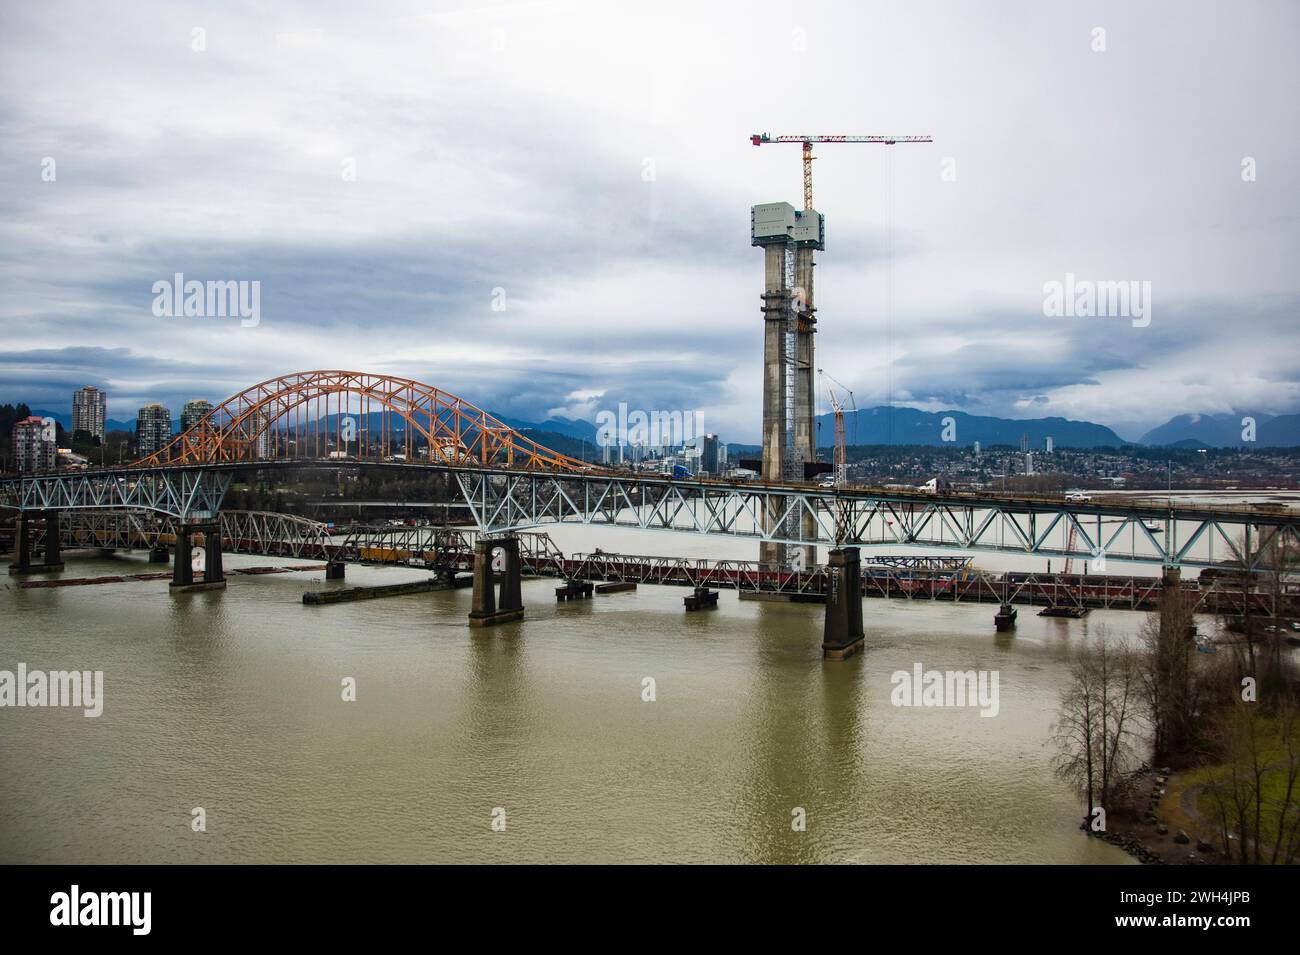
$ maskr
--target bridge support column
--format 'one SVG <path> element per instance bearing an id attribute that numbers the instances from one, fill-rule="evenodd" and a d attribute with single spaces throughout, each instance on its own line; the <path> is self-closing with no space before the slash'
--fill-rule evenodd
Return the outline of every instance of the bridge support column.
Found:
<path id="1" fill-rule="evenodd" d="M 522 618 L 524 608 L 522 602 L 520 544 L 518 537 L 512 536 L 499 541 L 499 545 L 504 554 L 504 570 L 499 592 L 498 613 L 518 613 L 518 618 Z"/>
<path id="2" fill-rule="evenodd" d="M 174 551 L 173 578 L 169 588 L 173 592 L 224 589 L 226 585 L 223 572 L 219 521 L 209 524 L 186 524 L 178 521 L 174 524 L 176 541 Z M 197 533 L 203 533 L 205 538 L 204 553 L 204 575 L 201 581 L 195 581 L 192 563 L 193 556 L 191 536 Z"/>
<path id="3" fill-rule="evenodd" d="M 1177 592 L 1181 586 L 1181 573 L 1179 568 L 1167 566 L 1162 567 L 1162 595 L 1166 595 Z"/>
<path id="4" fill-rule="evenodd" d="M 61 552 L 61 535 L 58 511 L 46 511 L 45 516 L 45 537 L 44 542 L 45 566 L 49 568 L 62 567 Z"/>
<path id="5" fill-rule="evenodd" d="M 31 518 L 26 514 L 20 514 L 16 522 L 18 534 L 17 549 L 17 556 L 14 566 L 25 571 L 31 566 Z"/>
<path id="6" fill-rule="evenodd" d="M 326 567 L 325 580 L 341 580 L 345 579 L 345 570 L 346 564 L 342 562 L 327 562 Z"/>
<path id="7" fill-rule="evenodd" d="M 822 646 L 824 657 L 831 659 L 844 659 L 862 649 L 864 642 L 862 606 L 860 553 L 857 547 L 833 548 L 829 553 L 828 577 L 823 642 Z"/>
<path id="8" fill-rule="evenodd" d="M 764 290 L 761 309 L 764 321 L 764 349 L 762 443 L 762 479 L 769 481 L 784 481 L 790 476 L 786 472 L 787 455 L 786 434 L 787 402 L 786 376 L 787 370 L 786 340 L 792 291 L 787 282 L 786 270 L 787 238 L 764 244 Z M 786 548 L 781 543 L 760 542 L 758 559 L 762 565 L 775 569 L 785 564 Z M 771 497 L 762 517 L 764 531 L 775 531 L 779 510 L 779 498 Z"/>
<path id="9" fill-rule="evenodd" d="M 572 600 L 588 599 L 592 597 L 594 589 L 593 583 L 579 579 L 566 579 L 565 583 L 555 589 L 557 603 Z"/>
<path id="10" fill-rule="evenodd" d="M 1178 622 L 1183 615 L 1178 612 L 1178 603 L 1181 599 L 1182 594 L 1180 570 L 1176 567 L 1164 566 L 1162 570 L 1161 583 L 1161 591 L 1159 615 L 1162 634 L 1170 627 Z M 1187 636 L 1194 636 L 1195 628 L 1193 624 L 1191 633 Z M 1243 612 L 1248 608 L 1243 607 Z"/>
<path id="11" fill-rule="evenodd" d="M 225 581 L 223 568 L 221 530 L 219 520 L 203 530 L 205 543 L 205 559 L 204 580 L 205 586 L 219 582 L 224 586 Z"/>
<path id="12" fill-rule="evenodd" d="M 693 593 L 684 598 L 684 606 L 687 611 L 693 611 L 717 607 L 719 592 L 706 587 L 698 587 L 693 588 Z"/>
<path id="13" fill-rule="evenodd" d="M 168 562 L 170 558 L 169 550 L 166 546 L 160 545 L 150 549 L 148 559 L 148 563 L 153 564 L 164 564 Z"/>
<path id="14" fill-rule="evenodd" d="M 9 569 L 11 575 L 29 572 L 31 565 L 31 538 L 30 523 L 31 519 L 27 513 L 21 511 L 15 521 L 16 538 L 15 545 L 15 555 Z"/>
<path id="15" fill-rule="evenodd" d="M 190 587 L 194 584 L 192 565 L 192 555 L 191 542 L 188 530 L 184 524 L 177 522 L 175 526 L 175 539 L 172 588 Z"/>
<path id="16" fill-rule="evenodd" d="M 61 558 L 58 511 L 31 512 L 21 512 L 16 522 L 17 537 L 15 558 L 9 569 L 10 575 L 17 575 L 58 571 L 63 569 L 64 565 Z M 45 537 L 44 544 L 44 563 L 32 563 L 32 520 L 43 520 Z"/>
<path id="17" fill-rule="evenodd" d="M 482 627 L 520 620 L 524 614 L 521 592 L 519 541 L 517 537 L 477 539 L 474 546 L 474 571 L 472 607 L 469 617 L 470 627 Z M 499 599 L 493 592 L 494 576 L 492 566 L 493 553 L 499 549 L 503 552 L 504 560 L 500 583 Z"/>

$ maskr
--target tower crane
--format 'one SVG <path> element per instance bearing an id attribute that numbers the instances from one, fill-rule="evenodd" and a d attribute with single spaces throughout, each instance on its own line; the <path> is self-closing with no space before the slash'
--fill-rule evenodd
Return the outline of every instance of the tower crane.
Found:
<path id="1" fill-rule="evenodd" d="M 814 210 L 812 192 L 812 162 L 814 158 L 812 148 L 814 143 L 858 143 L 888 145 L 900 143 L 929 143 L 933 141 L 930 136 L 850 135 L 783 135 L 773 136 L 768 133 L 755 133 L 750 136 L 753 145 L 757 146 L 770 143 L 802 143 L 803 157 L 803 175 L 804 209 L 810 211 Z"/>
<path id="2" fill-rule="evenodd" d="M 818 369 L 818 373 L 826 379 L 825 387 L 834 415 L 835 436 L 834 453 L 834 483 L 837 488 L 845 486 L 847 478 L 847 461 L 844 419 L 845 402 L 840 399 L 833 386 L 837 386 L 846 396 L 849 409 L 854 412 L 856 425 L 856 405 L 853 392 L 822 369 Z"/>

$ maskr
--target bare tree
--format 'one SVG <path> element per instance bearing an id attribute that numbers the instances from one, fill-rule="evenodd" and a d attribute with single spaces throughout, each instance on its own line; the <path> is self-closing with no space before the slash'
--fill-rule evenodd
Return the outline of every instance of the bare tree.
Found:
<path id="1" fill-rule="evenodd" d="M 1094 803 L 1096 777 L 1093 758 L 1101 732 L 1101 717 L 1096 706 L 1097 695 L 1096 684 L 1097 676 L 1089 648 L 1085 646 L 1071 654 L 1069 666 L 1070 681 L 1062 691 L 1058 719 L 1053 728 L 1053 741 L 1058 749 L 1053 768 L 1056 775 L 1069 783 L 1086 801 L 1084 824 L 1088 824 Z"/>
<path id="2" fill-rule="evenodd" d="M 1293 697 L 1286 696 L 1274 710 L 1284 757 L 1279 765 L 1275 765 L 1275 771 L 1283 774 L 1282 795 L 1278 805 L 1276 835 L 1269 859 L 1270 864 L 1290 864 L 1300 860 L 1300 706 Z"/>
<path id="3" fill-rule="evenodd" d="M 1058 750 L 1055 765 L 1057 775 L 1071 783 L 1086 800 L 1089 815 L 1098 806 L 1108 811 L 1113 808 L 1120 782 L 1131 765 L 1134 751 L 1133 740 L 1139 717 L 1140 701 L 1140 669 L 1133 650 L 1121 645 L 1112 646 L 1105 628 L 1101 628 L 1095 639 L 1084 642 L 1072 655 L 1070 663 L 1070 682 L 1063 691 L 1053 738 Z"/>
<path id="4" fill-rule="evenodd" d="M 1258 703 L 1239 701 L 1224 708 L 1216 718 L 1215 737 L 1224 764 L 1207 789 L 1226 854 L 1232 855 L 1235 835 L 1237 860 L 1242 864 L 1290 864 L 1300 859 L 1300 807 L 1296 801 L 1300 791 L 1300 710 L 1293 699 L 1283 698 L 1269 709 Z M 1279 777 L 1276 796 L 1267 780 Z"/>
<path id="5" fill-rule="evenodd" d="M 1240 633 L 1240 639 L 1232 644 L 1232 655 L 1236 661 L 1240 676 L 1250 676 L 1258 681 L 1261 691 L 1274 695 L 1285 693 L 1288 677 L 1288 664 L 1284 644 L 1284 631 L 1277 623 L 1289 616 L 1296 597 L 1288 589 L 1299 557 L 1294 542 L 1276 530 L 1270 534 L 1246 534 L 1236 542 L 1243 561 L 1226 580 L 1240 612 L 1240 618 L 1227 621 L 1227 628 Z M 1266 612 L 1273 622 L 1266 630 L 1258 617 L 1260 611 Z"/>
<path id="6" fill-rule="evenodd" d="M 1091 652 L 1097 673 L 1095 684 L 1100 695 L 1099 703 L 1101 736 L 1099 742 L 1099 758 L 1101 770 L 1100 797 L 1102 806 L 1110 807 L 1117 782 L 1131 766 L 1133 752 L 1132 739 L 1138 715 L 1140 678 L 1139 662 L 1133 651 L 1127 646 L 1110 647 L 1109 632 L 1102 626 L 1098 631 L 1095 646 Z"/>
<path id="7" fill-rule="evenodd" d="M 1287 592 L 1289 579 L 1297 559 L 1295 548 L 1278 530 L 1261 547 L 1262 561 L 1267 568 L 1265 578 L 1273 624 L 1262 636 L 1257 674 L 1261 692 L 1276 699 L 1286 693 L 1288 680 L 1288 662 L 1284 647 L 1284 620 L 1291 606 L 1291 595 Z"/>
<path id="8" fill-rule="evenodd" d="M 1203 700 L 1203 681 L 1198 679 L 1195 641 L 1194 601 L 1178 587 L 1165 588 L 1158 610 L 1147 618 L 1138 634 L 1145 652 L 1141 672 L 1141 685 L 1152 724 L 1154 752 L 1157 760 L 1184 763 L 1200 744 L 1196 722 Z"/>

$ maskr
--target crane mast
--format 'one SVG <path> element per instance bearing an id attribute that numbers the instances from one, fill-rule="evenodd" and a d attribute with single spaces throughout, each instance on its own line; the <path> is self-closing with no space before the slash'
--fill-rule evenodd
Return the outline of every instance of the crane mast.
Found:
<path id="1" fill-rule="evenodd" d="M 844 418 L 845 404 L 836 393 L 834 386 L 838 386 L 847 397 L 847 403 L 856 416 L 856 405 L 852 391 L 836 380 L 822 369 L 817 370 L 827 381 L 824 386 L 834 414 L 834 424 L 835 440 L 833 456 L 833 471 L 834 483 L 837 488 L 845 487 L 847 480 L 847 462 L 845 426 Z"/>

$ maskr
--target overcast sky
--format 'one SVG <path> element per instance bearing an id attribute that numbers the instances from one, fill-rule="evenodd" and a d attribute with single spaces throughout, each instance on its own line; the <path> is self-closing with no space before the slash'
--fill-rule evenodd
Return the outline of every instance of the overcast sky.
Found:
<path id="1" fill-rule="evenodd" d="M 706 427 L 733 441 L 756 441 L 760 414 L 762 253 L 749 245 L 749 206 L 762 201 L 802 202 L 798 146 L 751 146 L 750 132 L 931 134 L 933 145 L 819 147 L 814 173 L 816 206 L 827 216 L 827 246 L 818 261 L 818 364 L 854 390 L 860 407 L 884 402 L 1019 417 L 1055 415 L 1101 421 L 1129 439 L 1181 412 L 1300 411 L 1300 136 L 1297 132 L 1299 5 L 1288 2 L 1085 2 L 597 3 L 44 3 L 4 3 L 0 18 L 0 399 L 61 411 L 78 385 L 106 387 L 111 418 L 130 418 L 144 401 L 219 400 L 267 377 L 308 368 L 346 368 L 416 377 L 505 415 L 593 417 L 600 408 L 701 409 Z M 188 279 L 260 281 L 261 321 L 154 316 L 152 284 L 180 272 Z M 1151 282 L 1151 320 L 1044 316 L 1044 282 L 1078 279 Z"/>

